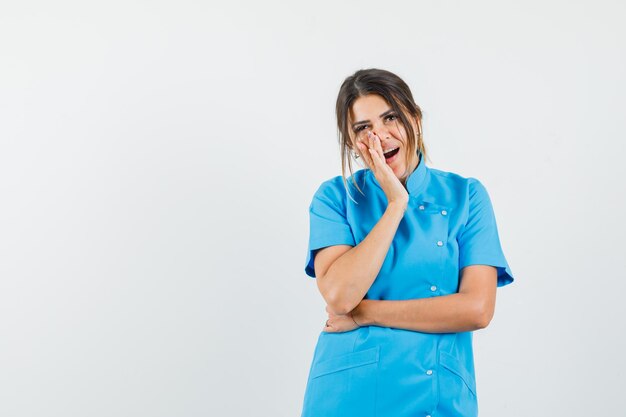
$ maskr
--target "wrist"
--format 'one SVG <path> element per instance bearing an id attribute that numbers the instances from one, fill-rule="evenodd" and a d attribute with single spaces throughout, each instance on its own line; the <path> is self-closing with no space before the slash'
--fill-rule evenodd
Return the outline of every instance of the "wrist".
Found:
<path id="1" fill-rule="evenodd" d="M 377 300 L 363 299 L 359 304 L 354 310 L 352 315 L 354 320 L 357 325 L 361 326 L 365 326 L 374 325 L 375 323 L 372 313 L 373 311 L 373 307 Z"/>
<path id="2" fill-rule="evenodd" d="M 394 201 L 389 202 L 388 207 L 387 205 L 387 210 L 392 212 L 396 214 L 404 215 L 405 212 L 408 206 L 408 200 L 407 202 L 394 200 Z"/>

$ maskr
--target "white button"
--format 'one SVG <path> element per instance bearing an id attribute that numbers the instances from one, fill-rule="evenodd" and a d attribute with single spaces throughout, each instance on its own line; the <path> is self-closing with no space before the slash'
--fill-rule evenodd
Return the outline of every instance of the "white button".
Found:
<path id="1" fill-rule="evenodd" d="M 443 247 L 443 242 L 442 241 L 438 241 L 437 244 L 437 245 L 441 247 L 442 245 Z"/>
<path id="2" fill-rule="evenodd" d="M 445 216 L 446 214 L 447 216 L 447 211 L 446 210 L 442 210 L 441 213 L 441 214 Z"/>
<path id="3" fill-rule="evenodd" d="M 424 210 L 425 209 L 424 205 L 420 205 L 419 208 L 420 210 Z"/>
<path id="4" fill-rule="evenodd" d="M 436 291 L 437 289 L 438 288 L 434 285 L 433 284 L 430 288 L 431 291 Z"/>
<path id="5" fill-rule="evenodd" d="M 434 372 L 431 370 L 427 370 L 426 373 L 428 375 L 430 375 Z"/>

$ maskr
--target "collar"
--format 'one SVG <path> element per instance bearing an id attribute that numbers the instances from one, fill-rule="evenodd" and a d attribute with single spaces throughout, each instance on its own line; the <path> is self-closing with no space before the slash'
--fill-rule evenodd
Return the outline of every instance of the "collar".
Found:
<path id="1" fill-rule="evenodd" d="M 422 154 L 418 150 L 419 154 L 419 161 L 418 165 L 411 174 L 409 174 L 406 184 L 407 184 L 407 190 L 410 196 L 415 196 L 423 191 L 428 181 L 429 173 L 429 169 L 426 165 Z M 368 173 L 370 176 L 370 178 L 376 186 L 382 190 L 382 188 L 379 183 L 372 171 L 368 168 Z"/>

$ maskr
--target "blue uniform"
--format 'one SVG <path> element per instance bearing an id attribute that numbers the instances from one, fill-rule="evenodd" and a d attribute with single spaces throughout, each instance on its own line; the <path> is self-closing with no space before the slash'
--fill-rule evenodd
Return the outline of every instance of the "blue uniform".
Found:
<path id="1" fill-rule="evenodd" d="M 320 331 L 315 349 L 304 394 L 302 417 L 417 417 L 473 417 L 478 413 L 472 342 L 472 332 L 446 333 L 429 333 L 377 326 L 364 326 L 351 331 L 336 333 Z M 475 263 L 497 267 L 497 287 L 512 283 L 514 278 L 502 251 L 491 201 L 485 188 L 477 179 L 427 167 L 421 157 L 420 163 L 407 180 L 408 206 L 378 275 L 366 295 L 366 299 L 395 300 L 442 296 L 458 292 L 462 268 Z M 358 204 L 352 201 L 346 193 L 341 175 L 323 182 L 315 194 L 310 205 L 310 232 L 305 271 L 308 276 L 315 277 L 313 260 L 316 250 L 328 246 L 342 244 L 354 246 L 363 240 L 382 216 L 387 206 L 386 196 L 371 170 L 363 169 L 354 173 L 354 177 L 366 196 L 361 195 L 348 177 L 350 194 Z"/>

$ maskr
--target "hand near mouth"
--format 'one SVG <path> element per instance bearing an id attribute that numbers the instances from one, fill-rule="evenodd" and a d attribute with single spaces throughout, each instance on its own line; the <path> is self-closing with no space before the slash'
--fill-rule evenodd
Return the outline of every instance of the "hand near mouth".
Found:
<path id="1" fill-rule="evenodd" d="M 409 197 L 407 191 L 395 174 L 390 166 L 386 163 L 379 137 L 374 133 L 368 132 L 368 138 L 362 142 L 357 139 L 357 145 L 360 155 L 374 174 L 377 180 L 381 186 L 387 198 L 389 204 L 394 203 L 402 206 L 406 209 Z"/>

